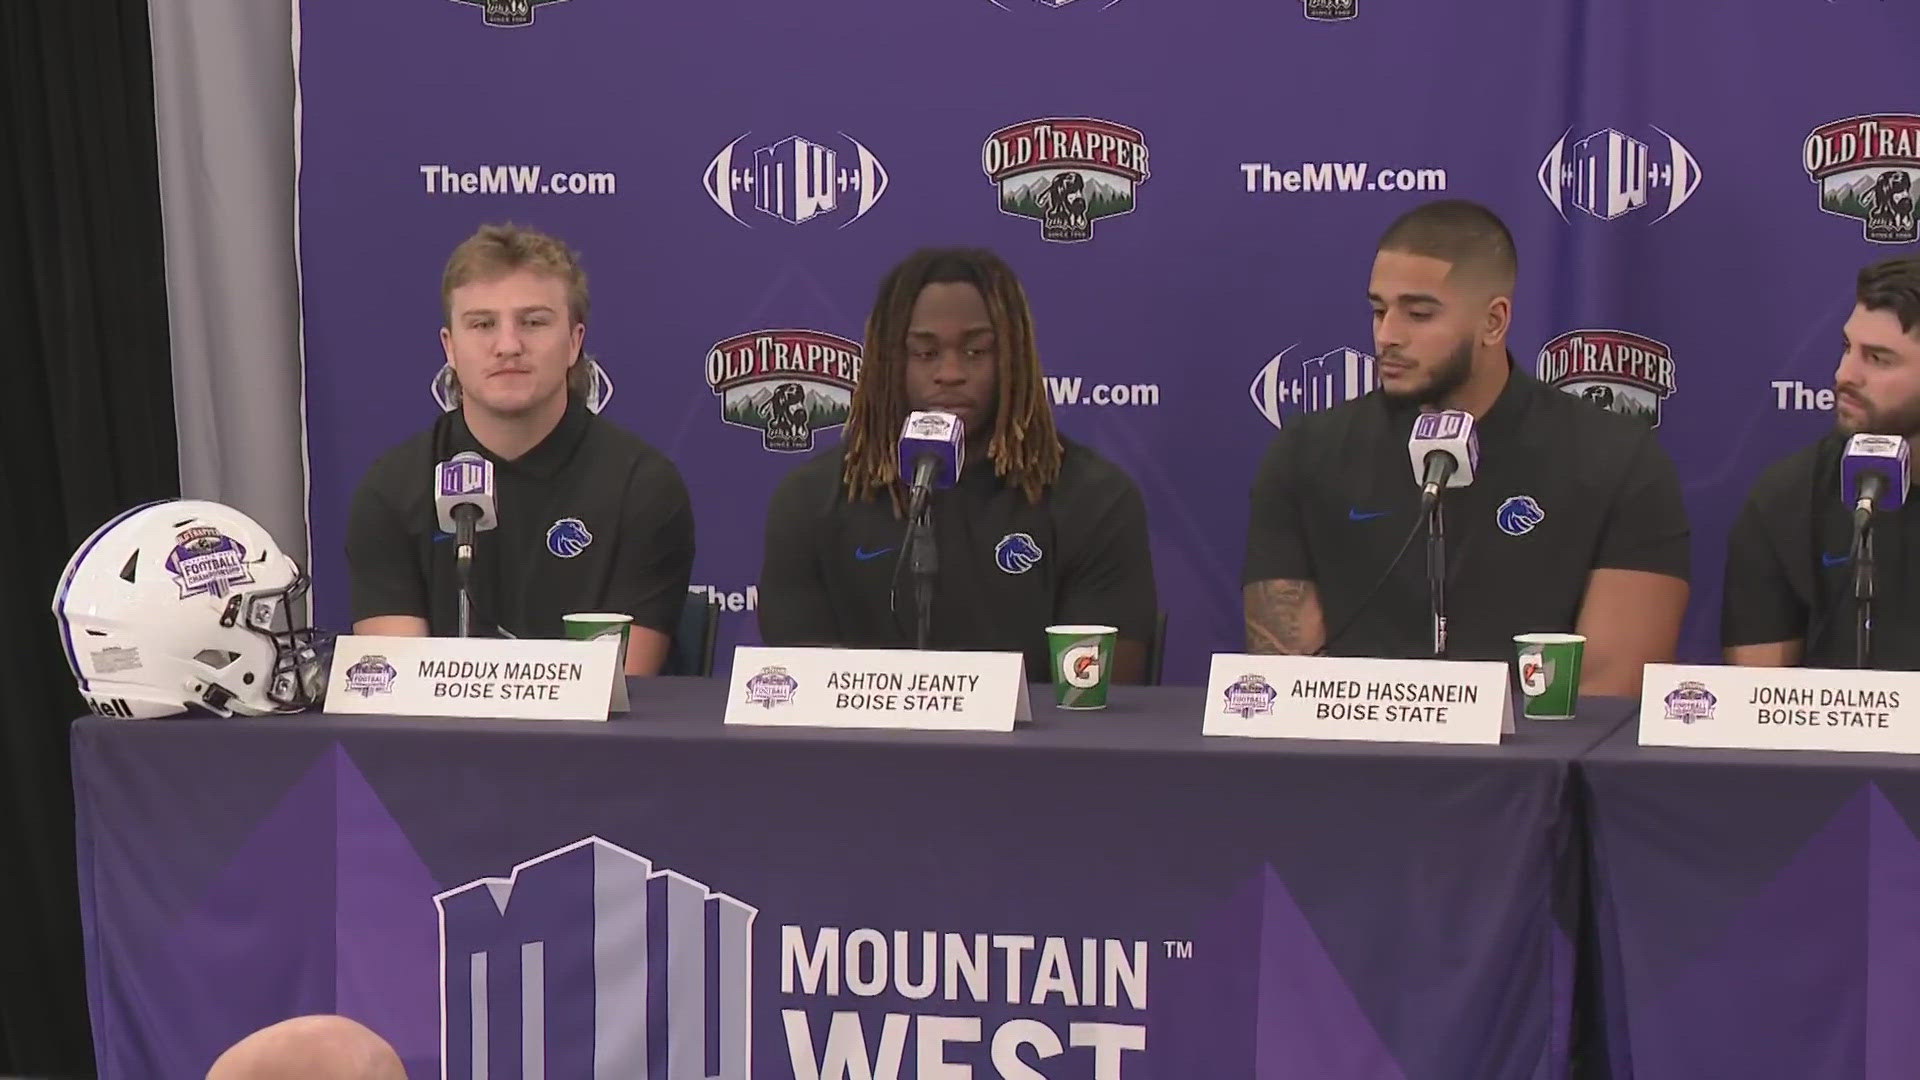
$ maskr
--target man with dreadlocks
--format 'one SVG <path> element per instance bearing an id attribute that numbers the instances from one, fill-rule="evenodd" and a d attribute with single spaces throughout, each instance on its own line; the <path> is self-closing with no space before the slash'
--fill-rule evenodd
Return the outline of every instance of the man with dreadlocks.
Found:
<path id="1" fill-rule="evenodd" d="M 1144 503 L 1132 480 L 1102 456 L 1057 434 L 1040 369 L 1028 303 L 1017 278 L 1000 258 L 982 249 L 928 249 L 913 254 L 884 277 L 867 326 L 862 370 L 841 447 L 807 461 L 784 480 L 770 502 L 758 621 L 767 644 L 860 647 L 909 647 L 914 640 L 915 610 L 910 574 L 894 572 L 905 524 L 905 490 L 898 476 L 896 440 L 910 410 L 941 410 L 961 417 L 967 437 L 963 472 L 955 488 L 935 493 L 931 510 L 940 559 L 933 593 L 931 647 L 1022 652 L 1030 679 L 1047 679 L 1046 625 L 1093 622 L 1117 627 L 1114 681 L 1140 682 L 1157 609 Z"/>

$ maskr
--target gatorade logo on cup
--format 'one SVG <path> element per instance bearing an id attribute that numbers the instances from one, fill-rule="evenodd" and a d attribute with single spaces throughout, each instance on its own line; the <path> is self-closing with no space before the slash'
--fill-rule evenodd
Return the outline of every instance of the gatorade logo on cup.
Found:
<path id="1" fill-rule="evenodd" d="M 1068 685 L 1078 688 L 1088 688 L 1098 685 L 1101 679 L 1099 641 L 1090 641 L 1072 646 L 1062 651 L 1059 661 L 1061 668 L 1061 677 Z"/>
<path id="2" fill-rule="evenodd" d="M 1519 659 L 1519 677 L 1522 690 L 1529 697 L 1537 697 L 1545 693 L 1551 685 L 1553 673 L 1552 664 L 1538 649 L 1530 649 L 1521 653 Z"/>

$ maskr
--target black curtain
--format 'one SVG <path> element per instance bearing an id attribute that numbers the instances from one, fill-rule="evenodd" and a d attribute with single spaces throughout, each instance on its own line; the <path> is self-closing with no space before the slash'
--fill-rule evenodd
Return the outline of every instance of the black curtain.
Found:
<path id="1" fill-rule="evenodd" d="M 159 201 L 147 0 L 0 0 L 0 338 L 0 495 L 8 509 L 0 529 L 0 876 L 0 1075 L 76 1077 L 94 1074 L 82 969 L 67 726 L 83 709 L 50 616 L 50 601 L 67 557 L 94 528 L 127 505 L 179 494 Z"/>

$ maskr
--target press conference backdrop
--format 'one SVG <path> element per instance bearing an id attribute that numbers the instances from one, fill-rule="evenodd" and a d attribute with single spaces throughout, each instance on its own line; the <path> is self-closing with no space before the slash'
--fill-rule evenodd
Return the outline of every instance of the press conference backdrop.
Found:
<path id="1" fill-rule="evenodd" d="M 1680 467 L 1695 535 L 1695 591 L 1682 651 L 1712 655 L 1724 537 L 1748 484 L 1764 464 L 1824 432 L 1854 271 L 1869 260 L 1916 251 L 1915 180 L 1920 178 L 1920 95 L 1907 45 L 1920 37 L 1920 8 L 1903 0 L 1280 0 L 746 0 L 657 4 L 626 0 L 298 0 L 299 230 L 316 594 L 324 622 L 348 619 L 343 532 L 351 492 L 370 461 L 436 415 L 438 277 L 449 250 L 481 223 L 511 220 L 554 232 L 582 250 L 594 297 L 586 348 L 603 366 L 603 413 L 671 454 L 691 486 L 699 529 L 695 581 L 723 597 L 722 646 L 752 640 L 765 505 L 780 476 L 840 438 L 866 314 L 884 270 L 920 244 L 984 245 L 999 251 L 1025 280 L 1059 426 L 1130 471 L 1146 495 L 1162 606 L 1171 614 L 1170 680 L 1199 681 L 1208 652 L 1240 648 L 1239 573 L 1251 477 L 1276 428 L 1367 391 L 1374 379 L 1365 284 L 1377 236 L 1396 213 L 1451 195 L 1487 202 L 1515 229 L 1522 265 L 1511 343 L 1515 359 L 1566 390 L 1651 423 Z"/>

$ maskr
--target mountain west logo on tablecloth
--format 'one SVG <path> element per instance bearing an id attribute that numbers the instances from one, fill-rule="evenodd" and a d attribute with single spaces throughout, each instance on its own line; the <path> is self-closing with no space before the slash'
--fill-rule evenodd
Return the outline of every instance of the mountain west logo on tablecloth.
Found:
<path id="1" fill-rule="evenodd" d="M 545 4 L 554 3 L 559 0 L 455 0 L 455 2 L 481 7 L 485 24 L 490 26 L 509 27 L 520 27 L 532 24 L 535 7 Z"/>
<path id="2" fill-rule="evenodd" d="M 1678 210 L 1696 191 L 1702 178 L 1698 163 L 1680 141 L 1657 127 L 1651 128 L 1663 142 L 1652 145 L 1610 127 L 1569 144 L 1565 135 L 1552 146 L 1537 171 L 1538 184 L 1564 220 L 1569 205 L 1594 217 L 1609 221 L 1653 205 L 1660 210 L 1656 222 Z"/>
<path id="3" fill-rule="evenodd" d="M 1616 329 L 1581 329 L 1566 332 L 1544 345 L 1537 359 L 1537 377 L 1550 386 L 1612 411 L 1640 419 L 1655 427 L 1659 426 L 1662 401 L 1675 391 L 1674 361 L 1669 346 L 1648 337 Z"/>
<path id="4" fill-rule="evenodd" d="M 821 331 L 805 329 L 774 329 L 737 334 L 710 347 L 706 361 L 707 384 L 720 399 L 722 420 L 727 423 L 760 431 L 767 451 L 802 452 L 813 449 L 815 433 L 844 425 L 849 415 L 851 396 L 860 376 L 861 348 L 857 342 Z"/>
<path id="5" fill-rule="evenodd" d="M 346 689 L 368 699 L 375 694 L 391 694 L 397 671 L 383 655 L 371 654 L 364 656 L 346 670 Z"/>
<path id="6" fill-rule="evenodd" d="M 1319 21 L 1344 21 L 1357 17 L 1358 0 L 1303 0 L 1307 19 Z"/>
<path id="7" fill-rule="evenodd" d="M 1254 406 L 1274 427 L 1281 428 L 1286 420 L 1308 412 L 1323 411 L 1364 395 L 1377 387 L 1376 361 L 1373 356 L 1348 348 L 1341 348 L 1300 362 L 1291 375 L 1285 374 L 1284 359 L 1296 346 L 1291 345 L 1270 359 L 1253 380 L 1249 392 Z"/>
<path id="8" fill-rule="evenodd" d="M 1278 692 L 1262 675 L 1250 674 L 1240 676 L 1224 690 L 1224 711 L 1249 719 L 1256 715 L 1271 715 Z"/>
<path id="9" fill-rule="evenodd" d="M 793 699 L 798 688 L 798 681 L 782 666 L 768 666 L 748 679 L 746 685 L 748 704 L 758 704 L 769 710 L 777 706 L 789 704 Z"/>
<path id="10" fill-rule="evenodd" d="M 1803 167 L 1820 189 L 1821 210 L 1862 221 L 1866 240 L 1877 243 L 1911 243 L 1920 237 L 1920 224 L 1916 220 L 1916 189 L 1920 189 L 1920 116 L 1909 114 L 1886 114 L 1837 120 L 1812 131 L 1803 145 Z"/>
<path id="11" fill-rule="evenodd" d="M 593 835 L 517 865 L 506 878 L 481 878 L 433 897 L 439 922 L 442 1076 L 658 1077 L 652 1062 L 669 1062 L 669 1075 L 728 1080 L 751 1079 L 752 927 L 759 910 Z"/>
<path id="12" fill-rule="evenodd" d="M 1717 699 L 1702 683 L 1695 681 L 1683 681 L 1664 697 L 1666 719 L 1675 720 L 1690 724 L 1698 720 L 1713 720 Z"/>
<path id="13" fill-rule="evenodd" d="M 247 550 L 242 544 L 211 526 L 193 526 L 177 533 L 174 547 L 165 559 L 165 566 L 180 588 L 180 600 L 203 594 L 223 599 L 235 586 L 254 583 L 250 570 L 246 564 Z"/>
<path id="14" fill-rule="evenodd" d="M 713 158 L 703 177 L 703 186 L 718 207 L 735 221 L 748 226 L 763 219 L 744 215 L 749 210 L 795 225 L 817 220 L 838 220 L 842 228 L 868 214 L 886 191 L 890 177 L 877 158 L 860 142 L 842 133 L 840 148 L 795 135 L 751 150 L 739 147 L 747 135 L 733 139 Z"/>
<path id="15" fill-rule="evenodd" d="M 1136 187 L 1149 176 L 1147 147 L 1140 131 L 1111 121 L 1085 118 L 1049 118 L 1025 121 L 999 130 L 988 137 L 982 149 L 982 171 L 998 186 L 1001 212 L 1041 221 L 1043 240 L 1065 243 L 1091 240 L 1093 221 L 1134 211 Z"/>
<path id="16" fill-rule="evenodd" d="M 611 400 L 614 390 L 613 383 L 603 367 L 590 357 L 583 356 L 576 362 L 588 364 L 592 380 L 586 404 L 590 412 L 599 414 Z M 449 365 L 443 364 L 436 373 L 430 385 L 430 391 L 437 405 L 445 412 L 451 412 L 460 406 L 454 386 L 454 369 Z"/>

